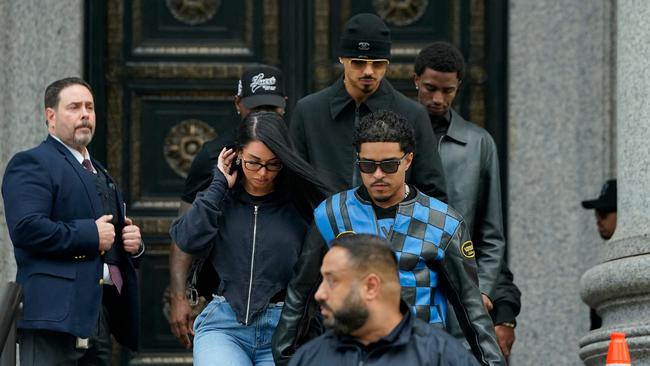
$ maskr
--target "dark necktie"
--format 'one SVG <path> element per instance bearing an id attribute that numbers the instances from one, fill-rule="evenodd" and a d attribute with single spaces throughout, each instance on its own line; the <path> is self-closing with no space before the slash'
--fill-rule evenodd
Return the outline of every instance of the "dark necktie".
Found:
<path id="1" fill-rule="evenodd" d="M 107 264 L 111 280 L 116 287 L 119 293 L 121 293 L 123 283 L 121 274 L 118 266 L 111 264 Z M 88 171 L 95 174 L 90 160 L 85 158 L 82 162 L 82 166 Z"/>
<path id="2" fill-rule="evenodd" d="M 95 173 L 90 160 L 88 159 L 84 159 L 82 162 L 82 166 L 88 171 L 92 173 Z"/>

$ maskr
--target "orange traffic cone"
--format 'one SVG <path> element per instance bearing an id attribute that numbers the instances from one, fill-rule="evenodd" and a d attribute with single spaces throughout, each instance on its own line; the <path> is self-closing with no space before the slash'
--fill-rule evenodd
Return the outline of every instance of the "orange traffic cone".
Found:
<path id="1" fill-rule="evenodd" d="M 626 366 L 631 365 L 631 361 L 628 346 L 625 337 L 624 333 L 613 332 L 611 335 L 611 340 L 608 349 L 608 353 L 606 361 L 606 366 Z"/>

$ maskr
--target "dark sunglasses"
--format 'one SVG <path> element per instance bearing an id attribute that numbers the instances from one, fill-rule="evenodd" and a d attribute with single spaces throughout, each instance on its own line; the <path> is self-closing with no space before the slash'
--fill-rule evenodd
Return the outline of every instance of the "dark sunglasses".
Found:
<path id="1" fill-rule="evenodd" d="M 405 153 L 402 158 L 398 159 L 393 159 L 380 161 L 368 160 L 361 160 L 357 159 L 357 163 L 359 167 L 359 169 L 362 173 L 371 174 L 375 172 L 378 166 L 385 174 L 391 174 L 396 173 L 401 163 L 406 157 L 409 153 Z"/>
<path id="2" fill-rule="evenodd" d="M 243 160 L 244 166 L 247 169 L 253 171 L 258 171 L 262 169 L 262 168 L 266 168 L 268 172 L 269 171 L 279 171 L 283 168 L 283 164 L 280 162 L 274 162 L 263 164 L 258 162 L 252 161 Z"/>
<path id="3" fill-rule="evenodd" d="M 350 65 L 355 69 L 361 70 L 366 68 L 369 63 L 373 69 L 382 69 L 388 66 L 390 60 L 384 59 L 370 59 L 350 58 Z"/>

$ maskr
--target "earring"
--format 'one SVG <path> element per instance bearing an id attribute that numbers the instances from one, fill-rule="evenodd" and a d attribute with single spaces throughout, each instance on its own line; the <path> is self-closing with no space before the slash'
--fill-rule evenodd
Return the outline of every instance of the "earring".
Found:
<path id="1" fill-rule="evenodd" d="M 240 165 L 240 160 L 238 157 L 235 162 L 236 165 Z"/>
<path id="2" fill-rule="evenodd" d="M 239 109 L 237 109 L 237 115 L 241 115 L 241 113 Z"/>
<path id="3" fill-rule="evenodd" d="M 416 84 L 415 89 L 418 90 L 419 90 L 419 88 Z"/>

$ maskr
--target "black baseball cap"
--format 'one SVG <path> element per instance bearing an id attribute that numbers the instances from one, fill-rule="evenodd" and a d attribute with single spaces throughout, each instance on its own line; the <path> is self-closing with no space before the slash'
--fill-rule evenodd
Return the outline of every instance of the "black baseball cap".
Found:
<path id="1" fill-rule="evenodd" d="M 599 197 L 595 199 L 591 200 L 582 201 L 582 206 L 586 209 L 593 209 L 607 211 L 617 211 L 617 181 L 614 179 L 605 182 L 601 190 Z"/>
<path id="2" fill-rule="evenodd" d="M 239 81 L 237 95 L 241 97 L 241 101 L 246 108 L 251 109 L 264 105 L 274 106 L 284 108 L 286 107 L 285 93 L 283 75 L 278 68 L 266 65 L 258 65 L 247 68 Z"/>

